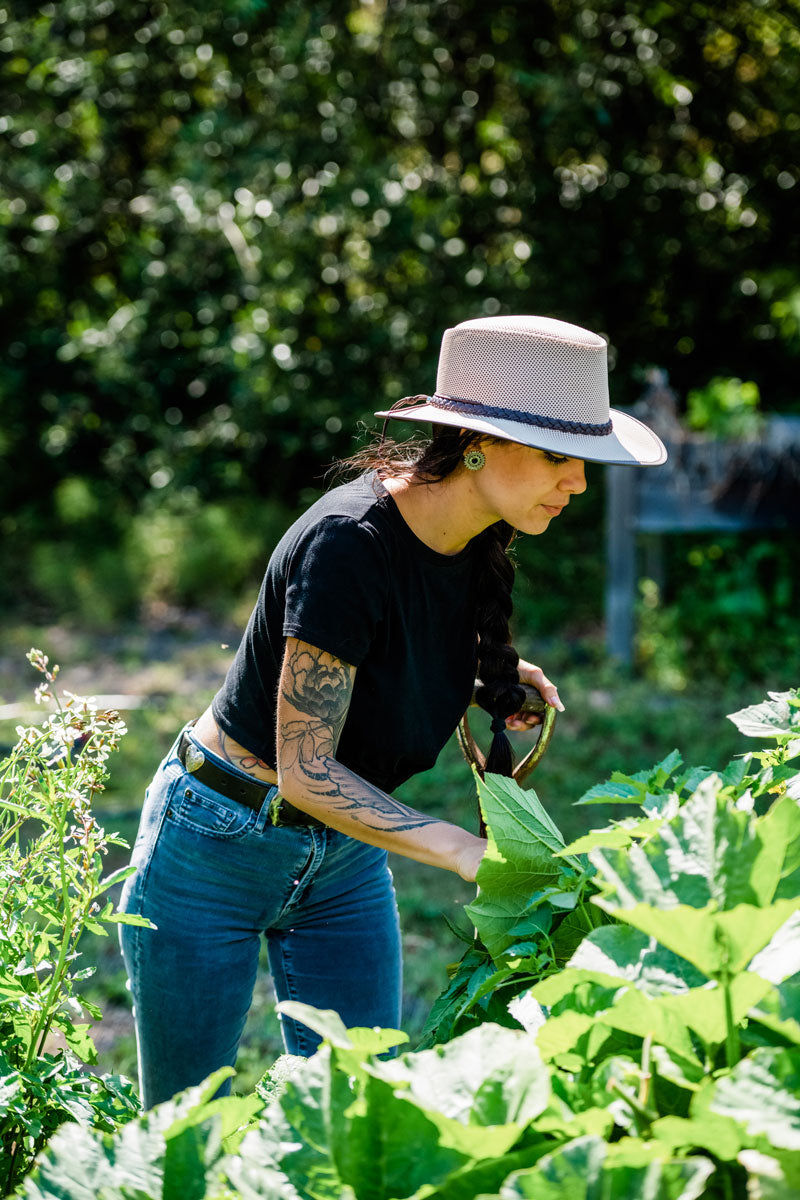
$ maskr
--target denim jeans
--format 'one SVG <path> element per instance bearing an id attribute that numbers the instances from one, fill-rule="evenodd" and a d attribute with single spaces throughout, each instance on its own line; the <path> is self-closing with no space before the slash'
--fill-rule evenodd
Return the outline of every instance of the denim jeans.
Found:
<path id="1" fill-rule="evenodd" d="M 400 1026 L 401 960 L 397 906 L 385 851 L 350 838 L 328 827 L 276 826 L 268 822 L 268 806 L 277 789 L 270 789 L 259 814 L 222 795 L 190 775 L 176 755 L 177 740 L 149 786 L 132 858 L 137 872 L 125 882 L 121 908 L 148 917 L 158 929 L 120 926 L 120 940 L 133 996 L 142 1101 L 147 1108 L 200 1081 L 219 1066 L 234 1065 L 256 978 L 261 935 L 266 936 L 270 968 L 277 998 L 296 1000 L 339 1013 L 346 1026 Z M 312 1054 L 320 1040 L 305 1025 L 283 1016 L 283 1040 L 289 1053 Z M 214 764 L 236 774 L 237 770 L 202 747 Z"/>

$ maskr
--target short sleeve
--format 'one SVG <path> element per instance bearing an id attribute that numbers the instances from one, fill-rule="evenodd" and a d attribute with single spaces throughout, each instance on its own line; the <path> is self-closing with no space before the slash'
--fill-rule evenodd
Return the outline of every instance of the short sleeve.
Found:
<path id="1" fill-rule="evenodd" d="M 374 639 L 376 627 L 384 614 L 389 577 L 387 561 L 375 531 L 348 516 L 328 516 L 303 532 L 292 552 L 287 569 L 283 633 L 316 646 L 358 668 Z"/>

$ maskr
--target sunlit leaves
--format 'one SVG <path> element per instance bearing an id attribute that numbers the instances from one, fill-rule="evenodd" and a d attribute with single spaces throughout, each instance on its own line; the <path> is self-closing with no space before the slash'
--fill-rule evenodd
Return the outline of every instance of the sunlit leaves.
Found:
<path id="1" fill-rule="evenodd" d="M 282 1059 L 254 1096 L 207 1102 L 216 1082 L 146 1115 L 114 1135 L 60 1134 L 24 1187 L 31 1200 L 47 1194 L 70 1200 L 100 1192 L 110 1200 L 122 1200 L 138 1189 L 221 1200 L 233 1189 L 246 1200 L 314 1198 L 323 1200 L 511 1200 L 515 1198 L 696 1200 L 705 1195 L 749 1195 L 791 1200 L 800 1184 L 800 1082 L 797 889 L 792 892 L 800 817 L 793 799 L 784 794 L 759 818 L 750 803 L 766 772 L 750 775 L 765 752 L 758 752 L 716 774 L 705 768 L 683 768 L 677 752 L 650 770 L 621 778 L 638 797 L 643 815 L 611 826 L 630 841 L 591 835 L 594 878 L 568 849 L 536 797 L 492 775 L 480 787 L 491 847 L 481 885 L 487 911 L 474 906 L 503 964 L 498 968 L 478 944 L 468 950 L 438 1008 L 443 1044 L 388 1060 L 377 1057 L 404 1038 L 394 1030 L 346 1029 L 337 1014 L 288 1003 L 281 1008 L 323 1036 L 323 1046 L 309 1061 Z M 600 899 L 619 923 L 590 930 L 563 970 L 555 970 L 551 952 L 535 958 L 559 912 L 574 914 L 577 884 L 601 887 Z M 20 1081 L 10 1070 L 0 1082 L 0 1103 L 16 1104 Z M 540 971 L 546 978 L 503 1004 L 507 986 Z M 527 958 L 505 944 L 517 904 L 515 937 L 529 936 Z M 453 1037 L 471 1001 L 472 1029 Z M 542 875 L 556 881 L 542 890 Z"/>

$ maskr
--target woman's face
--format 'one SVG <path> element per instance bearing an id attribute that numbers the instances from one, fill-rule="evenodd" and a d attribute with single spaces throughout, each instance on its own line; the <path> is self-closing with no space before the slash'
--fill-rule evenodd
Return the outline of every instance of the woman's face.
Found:
<path id="1" fill-rule="evenodd" d="M 491 515 L 491 522 L 502 519 L 522 533 L 541 534 L 567 504 L 572 496 L 586 491 L 586 484 L 583 459 L 565 457 L 510 441 L 487 439 L 479 442 L 486 459 L 483 469 L 472 473 L 477 496 Z"/>

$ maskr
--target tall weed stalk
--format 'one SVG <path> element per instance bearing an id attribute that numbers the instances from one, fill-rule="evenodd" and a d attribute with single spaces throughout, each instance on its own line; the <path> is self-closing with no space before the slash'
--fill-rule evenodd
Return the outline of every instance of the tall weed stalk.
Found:
<path id="1" fill-rule="evenodd" d="M 94 970 L 78 966 L 80 941 L 87 930 L 106 936 L 108 923 L 131 919 L 113 911 L 112 901 L 100 899 L 131 871 L 129 867 L 103 878 L 103 861 L 109 847 L 127 845 L 118 835 L 104 831 L 92 813 L 92 802 L 107 778 L 107 761 L 127 729 L 117 713 L 99 711 L 94 701 L 66 693 L 60 698 L 54 687 L 58 670 L 40 650 L 31 650 L 27 657 L 44 678 L 35 691 L 36 703 L 54 707 L 41 724 L 17 727 L 18 742 L 0 766 L 0 1148 L 0 1189 L 9 1196 L 55 1129 L 67 1120 L 109 1130 L 137 1113 L 140 1106 L 129 1081 L 121 1077 L 91 1075 L 85 1066 L 97 1061 L 87 1018 L 99 1018 L 102 1013 L 75 990 Z"/>

